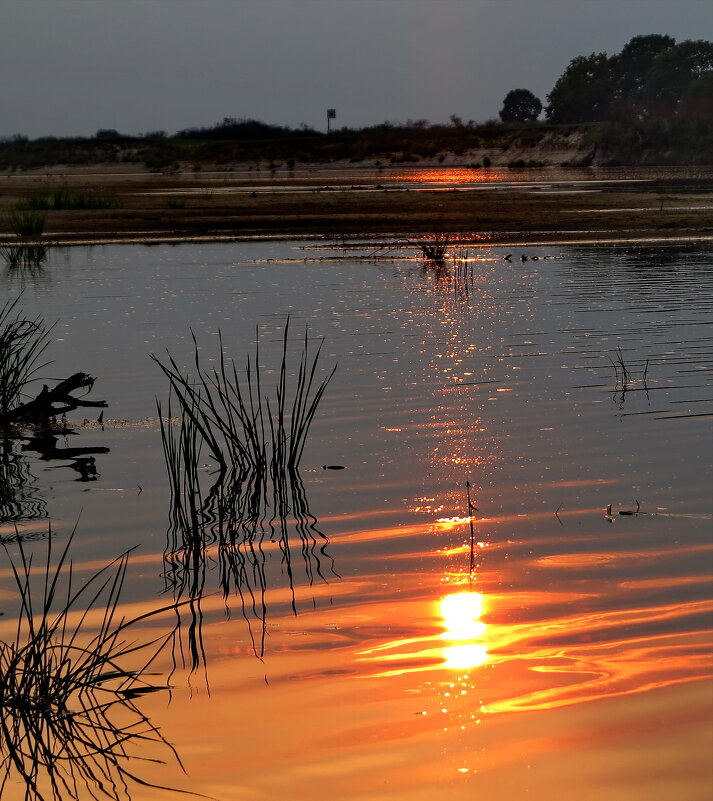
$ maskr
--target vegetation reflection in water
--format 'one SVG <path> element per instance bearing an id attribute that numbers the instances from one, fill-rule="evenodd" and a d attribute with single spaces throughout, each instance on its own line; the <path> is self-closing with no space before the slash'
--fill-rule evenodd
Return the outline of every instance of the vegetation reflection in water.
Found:
<path id="1" fill-rule="evenodd" d="M 166 586 L 178 601 L 187 598 L 190 619 L 185 638 L 192 671 L 205 662 L 201 604 L 211 563 L 218 566 L 218 588 L 227 602 L 231 594 L 240 598 L 242 616 L 247 620 L 254 652 L 259 656 L 264 654 L 267 613 L 266 595 L 270 582 L 269 553 L 279 548 L 281 571 L 290 585 L 292 610 L 296 613 L 292 553 L 298 542 L 308 582 L 326 579 L 322 563 L 329 562 L 329 571 L 336 576 L 333 560 L 327 554 L 328 541 L 311 513 L 298 468 L 308 431 L 335 366 L 319 383 L 316 377 L 321 345 L 310 355 L 306 330 L 292 389 L 288 382 L 289 317 L 284 328 L 281 363 L 273 396 L 263 395 L 265 381 L 257 347 L 253 362 L 249 357 L 242 375 L 225 361 L 221 339 L 220 368 L 211 372 L 202 368 L 195 339 L 195 378 L 184 375 L 169 354 L 167 364 L 155 359 L 169 380 L 171 392 L 164 420 L 160 403 L 161 433 L 171 492 L 170 525 L 164 559 Z M 201 467 L 206 450 L 214 466 L 209 474 Z M 178 402 L 179 418 L 172 418 L 172 398 Z M 185 656 L 180 636 L 177 649 Z M 253 620 L 258 622 L 257 635 L 253 629 Z"/>
<path id="2" fill-rule="evenodd" d="M 47 518 L 46 504 L 37 490 L 36 481 L 22 452 L 35 451 L 43 461 L 64 461 L 79 474 L 78 482 L 95 481 L 98 477 L 94 455 L 110 452 L 107 447 L 62 447 L 58 445 L 58 438 L 75 432 L 67 425 L 65 413 L 80 407 L 105 407 L 107 402 L 74 397 L 76 390 L 92 389 L 94 379 L 83 373 L 76 373 L 50 389 L 45 385 L 34 399 L 27 400 L 27 388 L 51 362 L 43 361 L 53 327 L 46 324 L 41 316 L 28 318 L 19 307 L 20 295 L 0 308 L 0 429 L 2 433 L 0 444 L 0 524 Z"/>
<path id="3" fill-rule="evenodd" d="M 15 441 L 8 436 L 4 436 L 0 442 L 0 524 L 13 523 L 23 520 L 32 520 L 43 519 L 48 516 L 46 503 L 42 496 L 37 480 L 31 471 L 26 458 L 17 450 Z M 3 539 L 7 536 L 12 537 L 14 532 L 10 531 Z"/>

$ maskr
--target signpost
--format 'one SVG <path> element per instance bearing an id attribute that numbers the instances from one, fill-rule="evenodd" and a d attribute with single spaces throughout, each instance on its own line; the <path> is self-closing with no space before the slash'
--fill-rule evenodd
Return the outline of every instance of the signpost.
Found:
<path id="1" fill-rule="evenodd" d="M 327 110 L 327 128 L 328 134 L 331 129 L 330 124 L 331 120 L 336 119 L 336 109 L 331 108 Z"/>

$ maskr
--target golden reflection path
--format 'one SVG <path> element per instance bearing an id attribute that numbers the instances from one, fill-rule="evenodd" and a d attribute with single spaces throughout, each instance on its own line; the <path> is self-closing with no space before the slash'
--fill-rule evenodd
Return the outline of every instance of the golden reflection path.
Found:
<path id="1" fill-rule="evenodd" d="M 471 708 L 461 710 L 458 717 L 553 709 L 609 698 L 634 695 L 712 677 L 713 671 L 709 627 L 713 601 L 694 597 L 673 602 L 663 594 L 630 598 L 629 594 L 640 589 L 627 580 L 602 585 L 595 579 L 582 588 L 581 582 L 563 577 L 560 586 L 552 587 L 541 559 L 531 558 L 530 569 L 540 569 L 547 589 L 494 590 L 506 573 L 490 570 L 478 575 L 484 553 L 492 544 L 479 539 L 476 571 L 432 575 L 429 593 L 400 605 L 399 637 L 385 638 L 358 652 L 359 661 L 379 664 L 379 669 L 356 674 L 363 678 L 405 677 L 411 674 L 433 674 L 433 679 L 427 681 L 435 698 L 452 697 L 454 686 L 462 696 L 477 690 L 478 702 L 463 699 Z M 644 589 L 654 590 L 689 586 L 694 587 L 702 582 L 673 576 L 643 584 Z M 437 531 L 467 534 L 468 517 L 439 518 Z M 465 559 L 469 546 L 463 541 L 456 546 L 440 549 L 440 557 Z M 476 520 L 479 525 L 496 522 L 485 518 Z M 404 636 L 409 626 L 408 615 L 414 636 Z M 586 554 L 579 554 L 578 560 L 587 565 Z M 713 548 L 702 545 L 700 550 L 710 552 Z M 648 551 L 638 555 L 649 560 Z M 444 584 L 453 588 L 444 594 Z"/>
<path id="2" fill-rule="evenodd" d="M 512 173 L 505 169 L 490 168 L 483 170 L 476 168 L 461 168 L 446 168 L 418 169 L 401 172 L 392 176 L 393 181 L 422 184 L 429 186 L 438 187 L 444 185 L 486 184 L 508 182 L 512 182 Z"/>

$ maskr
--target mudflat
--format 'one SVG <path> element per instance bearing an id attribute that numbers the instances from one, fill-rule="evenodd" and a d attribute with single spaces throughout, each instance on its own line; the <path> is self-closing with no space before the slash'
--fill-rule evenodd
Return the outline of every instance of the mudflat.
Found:
<path id="1" fill-rule="evenodd" d="M 478 170 L 417 168 L 376 171 L 334 167 L 281 170 L 186 171 L 171 174 L 97 169 L 32 173 L 7 173 L 0 177 L 0 240 L 9 241 L 14 238 L 7 221 L 10 210 L 58 187 L 75 194 L 109 199 L 110 208 L 46 209 L 44 238 L 60 244 L 118 241 L 171 241 L 187 239 L 248 239 L 256 236 L 337 238 L 374 235 L 403 235 L 448 232 L 482 244 L 670 238 L 713 238 L 713 168 L 655 169 L 616 173 L 604 170 L 511 170 L 500 168 Z"/>

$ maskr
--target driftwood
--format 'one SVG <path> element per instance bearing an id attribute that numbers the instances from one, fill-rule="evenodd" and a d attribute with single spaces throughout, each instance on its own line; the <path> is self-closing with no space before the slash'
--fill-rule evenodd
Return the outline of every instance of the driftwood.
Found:
<path id="1" fill-rule="evenodd" d="M 45 384 L 40 392 L 34 399 L 20 405 L 4 414 L 0 414 L 0 426 L 22 423 L 27 423 L 35 425 L 48 425 L 53 418 L 74 410 L 80 407 L 107 407 L 107 403 L 103 401 L 91 401 L 73 397 L 72 393 L 85 389 L 88 393 L 92 389 L 95 379 L 87 374 L 79 372 L 59 382 L 52 390 Z"/>

